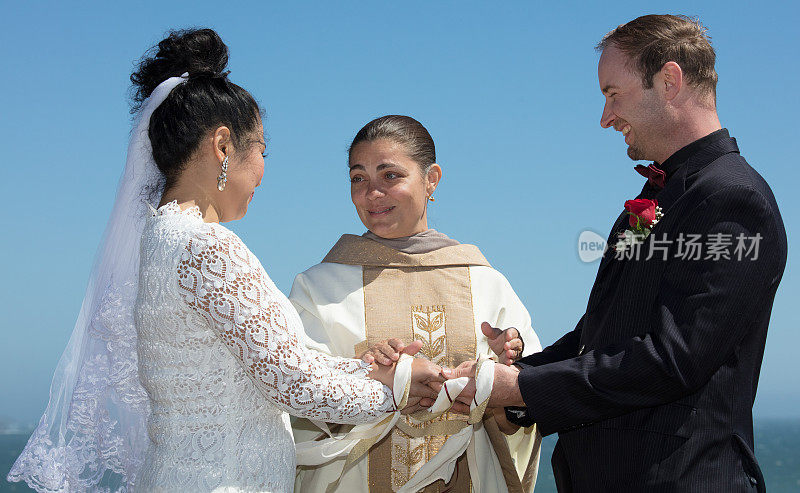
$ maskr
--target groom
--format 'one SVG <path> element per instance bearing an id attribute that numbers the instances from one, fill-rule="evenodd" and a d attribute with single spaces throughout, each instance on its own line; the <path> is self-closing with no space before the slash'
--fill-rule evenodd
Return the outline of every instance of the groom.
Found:
<path id="1" fill-rule="evenodd" d="M 647 15 L 612 30 L 600 43 L 599 80 L 605 103 L 600 126 L 622 132 L 630 159 L 654 161 L 649 167 L 636 167 L 648 179 L 639 195 L 615 221 L 585 312 L 574 330 L 539 353 L 523 358 L 511 367 L 497 365 L 490 406 L 521 406 L 507 409 L 508 420 L 526 426 L 536 422 L 543 434 L 560 433 L 552 458 L 558 491 L 604 492 L 765 491 L 764 480 L 754 456 L 752 412 L 773 300 L 786 263 L 787 243 L 781 215 L 769 186 L 740 154 L 737 143 L 720 124 L 716 111 L 715 53 L 701 24 L 683 16 Z M 472 385 L 458 399 L 468 403 L 475 391 Z M 459 367 L 447 377 L 468 374 L 472 369 Z M 654 225 L 656 200 L 664 215 Z M 628 242 L 613 243 L 628 229 Z"/>

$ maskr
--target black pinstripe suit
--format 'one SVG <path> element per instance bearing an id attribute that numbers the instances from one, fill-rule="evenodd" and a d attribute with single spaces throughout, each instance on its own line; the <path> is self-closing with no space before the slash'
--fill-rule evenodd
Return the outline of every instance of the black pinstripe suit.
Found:
<path id="1" fill-rule="evenodd" d="M 752 411 L 773 300 L 786 263 L 787 247 L 785 229 L 774 197 L 767 183 L 739 154 L 736 142 L 722 129 L 686 147 L 664 162 L 668 182 L 661 191 L 646 183 L 640 197 L 657 199 L 665 215 L 643 244 L 640 259 L 616 260 L 613 250 L 605 253 L 583 317 L 574 330 L 540 353 L 522 359 L 518 381 L 526 406 L 526 413 L 512 420 L 520 424 L 538 423 L 543 434 L 560 433 L 552 461 L 559 491 L 722 491 L 727 492 L 764 490 L 764 481 L 753 455 Z M 756 261 L 754 251 L 740 259 L 705 259 L 709 250 L 704 249 L 700 261 L 678 258 L 678 234 L 702 234 L 705 245 L 714 234 L 732 235 L 731 255 L 741 232 L 747 240 L 761 234 Z M 665 235 L 670 244 L 666 261 L 660 253 L 646 261 L 651 242 Z M 627 215 L 620 215 L 608 239 L 627 227 Z"/>

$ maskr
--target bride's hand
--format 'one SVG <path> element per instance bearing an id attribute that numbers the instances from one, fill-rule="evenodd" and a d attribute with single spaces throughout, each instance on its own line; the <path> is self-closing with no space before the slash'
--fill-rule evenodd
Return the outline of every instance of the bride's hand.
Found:
<path id="1" fill-rule="evenodd" d="M 396 370 L 396 363 L 389 366 L 380 365 L 374 362 L 370 364 L 371 368 L 368 377 L 379 381 L 388 387 L 393 390 L 395 370 Z"/>
<path id="2" fill-rule="evenodd" d="M 386 366 L 391 366 L 397 361 L 402 353 L 413 355 L 419 351 L 422 345 L 421 341 L 417 340 L 408 345 L 398 338 L 392 338 L 375 344 L 360 356 L 360 359 L 369 364 L 376 363 Z"/>

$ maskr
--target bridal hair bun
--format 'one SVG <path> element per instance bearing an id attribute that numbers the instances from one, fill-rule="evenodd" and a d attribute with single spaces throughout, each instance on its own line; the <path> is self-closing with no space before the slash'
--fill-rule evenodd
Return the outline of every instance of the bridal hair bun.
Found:
<path id="1" fill-rule="evenodd" d="M 167 37 L 145 53 L 138 63 L 138 69 L 129 77 L 134 86 L 133 102 L 135 111 L 160 83 L 171 77 L 179 76 L 187 72 L 191 76 L 222 76 L 227 75 L 226 69 L 229 55 L 228 48 L 217 33 L 211 29 L 169 30 Z"/>
<path id="2" fill-rule="evenodd" d="M 145 53 L 131 77 L 133 97 L 132 112 L 138 111 L 158 85 L 169 78 L 189 74 L 187 81 L 175 87 L 151 115 L 148 130 L 154 160 L 165 180 L 163 189 L 167 190 L 173 186 L 193 153 L 206 133 L 220 126 L 227 126 L 231 133 L 234 151 L 242 149 L 261 122 L 261 110 L 257 102 L 246 90 L 230 81 L 227 76 L 228 48 L 217 33 L 211 29 L 170 30 L 166 38 Z"/>

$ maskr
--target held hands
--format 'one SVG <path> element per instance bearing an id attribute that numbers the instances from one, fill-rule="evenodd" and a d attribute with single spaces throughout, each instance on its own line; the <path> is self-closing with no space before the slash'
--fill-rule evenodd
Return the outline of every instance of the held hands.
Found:
<path id="1" fill-rule="evenodd" d="M 469 414 L 471 402 L 474 398 L 477 389 L 474 381 L 476 361 L 465 361 L 454 370 L 444 369 L 422 358 L 415 358 L 412 364 L 411 382 L 408 401 L 401 413 L 408 414 L 432 406 L 444 380 L 465 376 L 470 378 L 469 382 L 453 404 L 452 411 Z M 494 387 L 490 399 L 489 406 L 501 406 L 524 405 L 516 381 L 518 368 L 510 365 L 521 357 L 525 345 L 516 328 L 501 330 L 493 327 L 487 322 L 483 322 L 481 328 L 492 350 L 498 357 L 500 363 L 495 368 Z M 369 375 L 393 389 L 395 365 L 401 354 L 415 355 L 422 346 L 421 340 L 405 345 L 400 339 L 392 338 L 372 346 L 361 356 L 362 360 L 372 365 L 373 369 Z M 498 425 L 504 429 L 498 418 Z"/>
<path id="2" fill-rule="evenodd" d="M 519 368 L 513 365 L 509 366 L 501 364 L 495 364 L 494 378 L 492 390 L 488 405 L 490 407 L 525 406 L 517 382 Z M 470 404 L 475 397 L 476 387 L 474 378 L 477 365 L 475 361 L 466 361 L 454 369 L 443 369 L 442 373 L 448 379 L 463 377 L 469 377 L 470 381 L 456 399 L 451 409 L 458 413 L 469 414 Z M 430 385 L 436 385 L 435 381 Z"/>
<path id="3" fill-rule="evenodd" d="M 445 380 L 442 374 L 442 368 L 423 358 L 415 358 L 412 364 L 411 384 L 410 388 L 408 401 L 406 407 L 402 409 L 401 414 L 409 414 L 420 410 L 429 408 L 435 401 L 439 391 L 433 389 L 440 386 Z"/>
<path id="4" fill-rule="evenodd" d="M 412 363 L 411 380 L 408 400 L 406 406 L 401 410 L 402 414 L 408 414 L 431 406 L 435 401 L 438 390 L 434 390 L 436 385 L 440 385 L 445 379 L 442 374 L 442 368 L 423 358 L 415 358 Z M 379 381 L 393 389 L 394 377 L 396 362 L 402 353 L 413 355 L 417 353 L 423 344 L 418 340 L 406 346 L 401 340 L 394 338 L 374 345 L 361 356 L 362 360 L 371 364 L 372 368 L 369 376 Z"/>

